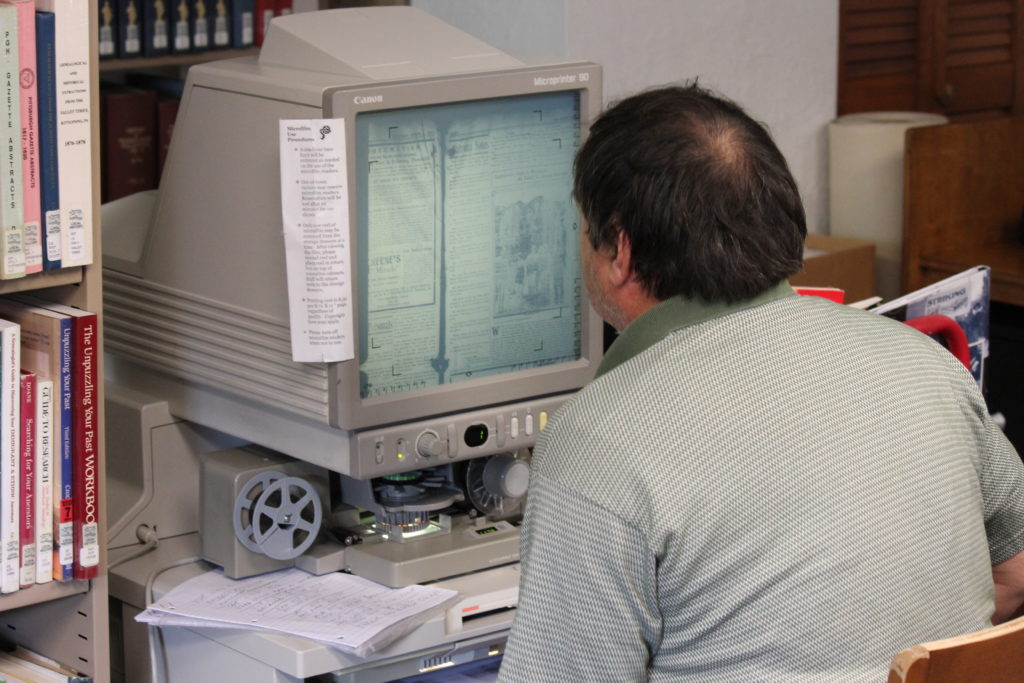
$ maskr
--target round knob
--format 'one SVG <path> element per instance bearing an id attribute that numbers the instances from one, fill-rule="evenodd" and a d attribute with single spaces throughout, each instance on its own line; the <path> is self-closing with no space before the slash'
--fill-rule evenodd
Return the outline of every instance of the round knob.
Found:
<path id="1" fill-rule="evenodd" d="M 529 465 L 524 461 L 508 455 L 499 455 L 490 458 L 484 470 L 483 477 L 484 484 L 488 491 L 496 495 L 511 498 L 520 498 L 526 494 L 529 480 Z"/>
<path id="2" fill-rule="evenodd" d="M 425 431 L 417 437 L 416 446 L 416 450 L 419 455 L 423 457 L 437 457 L 443 454 L 445 449 L 445 442 L 441 440 L 435 432 L 431 431 Z"/>

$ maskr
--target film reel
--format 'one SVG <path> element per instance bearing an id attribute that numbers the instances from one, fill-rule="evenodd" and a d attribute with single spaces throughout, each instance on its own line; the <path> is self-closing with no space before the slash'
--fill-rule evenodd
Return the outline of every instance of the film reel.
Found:
<path id="1" fill-rule="evenodd" d="M 521 449 L 514 453 L 503 453 L 468 461 L 462 476 L 462 483 L 467 499 L 477 511 L 493 520 L 510 519 L 522 514 L 529 478 L 529 467 L 531 455 L 529 449 Z"/>
<path id="2" fill-rule="evenodd" d="M 259 496 L 274 482 L 283 478 L 283 474 L 276 472 L 262 472 L 248 480 L 236 497 L 233 508 L 232 520 L 236 538 L 248 549 L 253 552 L 262 553 L 254 538 L 254 529 L 252 525 L 253 509 Z"/>
<path id="3" fill-rule="evenodd" d="M 248 481 L 236 498 L 233 511 L 233 523 L 236 536 L 243 545 L 250 550 L 278 560 L 292 560 L 305 552 L 315 540 L 321 527 L 323 513 L 319 495 L 310 483 L 300 477 L 289 477 L 276 472 L 263 472 Z"/>

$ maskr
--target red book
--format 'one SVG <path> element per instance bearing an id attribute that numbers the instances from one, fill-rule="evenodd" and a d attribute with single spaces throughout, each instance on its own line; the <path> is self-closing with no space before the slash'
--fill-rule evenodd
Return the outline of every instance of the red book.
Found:
<path id="1" fill-rule="evenodd" d="M 255 21 L 254 42 L 257 46 L 262 45 L 265 36 L 270 24 L 271 19 L 275 16 L 276 8 L 276 0 L 255 0 Z"/>
<path id="2" fill-rule="evenodd" d="M 117 85 L 104 85 L 101 91 L 101 140 L 102 152 L 101 175 L 101 194 L 104 203 L 127 195 L 157 187 L 157 163 L 156 92 Z"/>
<path id="3" fill-rule="evenodd" d="M 21 493 L 19 503 L 20 511 L 20 586 L 24 588 L 33 585 L 36 581 L 35 512 L 35 465 L 36 377 L 34 373 L 22 370 L 20 381 L 21 408 L 20 417 L 21 436 L 20 454 Z"/>
<path id="4" fill-rule="evenodd" d="M 293 11 L 293 0 L 274 0 L 274 5 L 275 9 L 274 16 L 285 16 L 291 14 Z"/>
<path id="5" fill-rule="evenodd" d="M 68 316 L 71 321 L 71 352 L 72 380 L 71 384 L 72 434 L 73 517 L 74 579 L 89 579 L 97 577 L 100 551 L 99 544 L 98 512 L 99 496 L 97 437 L 98 422 L 97 387 L 102 378 L 97 376 L 99 346 L 97 338 L 98 326 L 96 314 L 69 306 L 58 304 L 28 295 L 17 294 L 13 298 Z"/>

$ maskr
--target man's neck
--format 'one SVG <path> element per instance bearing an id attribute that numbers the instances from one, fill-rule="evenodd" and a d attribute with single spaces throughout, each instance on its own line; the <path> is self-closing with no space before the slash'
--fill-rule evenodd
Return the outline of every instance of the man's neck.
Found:
<path id="1" fill-rule="evenodd" d="M 616 299 L 611 311 L 607 312 L 606 322 L 621 333 L 628 325 L 645 313 L 659 304 L 661 300 L 654 297 L 649 294 L 637 284 L 637 286 L 621 293 Z"/>

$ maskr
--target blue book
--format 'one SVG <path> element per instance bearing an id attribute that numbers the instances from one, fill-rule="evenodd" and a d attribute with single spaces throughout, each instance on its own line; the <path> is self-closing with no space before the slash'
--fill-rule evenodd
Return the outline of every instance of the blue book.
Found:
<path id="1" fill-rule="evenodd" d="M 54 486 L 60 486 L 60 505 L 54 516 L 55 527 L 54 542 L 54 578 L 61 581 L 70 580 L 73 574 L 74 558 L 73 527 L 73 499 L 74 495 L 73 460 L 72 367 L 72 321 L 69 316 L 62 319 L 60 344 L 61 358 L 59 388 L 54 382 L 55 413 L 60 413 L 60 424 L 59 445 L 60 451 L 59 456 L 60 466 L 59 479 L 54 478 Z M 57 467 L 55 461 L 54 466 L 55 475 Z"/>
<path id="2" fill-rule="evenodd" d="M 212 49 L 221 49 L 231 47 L 231 20 L 229 8 L 230 3 L 229 0 L 210 0 L 210 11 L 212 16 L 210 45 Z"/>
<path id="3" fill-rule="evenodd" d="M 140 0 L 116 0 L 117 55 L 121 58 L 129 58 L 141 56 L 143 43 L 142 38 L 142 10 L 140 6 Z"/>
<path id="4" fill-rule="evenodd" d="M 55 51 L 55 25 L 54 14 L 49 12 L 36 12 L 37 71 L 39 128 L 38 132 L 40 169 L 41 213 L 44 227 L 43 270 L 52 270 L 61 268 L 61 215 L 59 203 L 59 190 Z"/>
<path id="5" fill-rule="evenodd" d="M 117 46 L 118 20 L 115 0 L 98 0 L 98 54 L 101 59 L 107 59 L 117 57 Z"/>
<path id="6" fill-rule="evenodd" d="M 205 51 L 211 47 L 212 19 L 211 9 L 209 0 L 191 0 L 190 29 L 193 51 Z"/>
<path id="7" fill-rule="evenodd" d="M 192 41 L 192 23 L 191 18 L 194 11 L 194 0 L 170 0 L 169 4 L 170 10 L 170 31 L 171 35 L 170 50 L 173 53 L 191 52 L 193 48 Z"/>
<path id="8" fill-rule="evenodd" d="M 145 56 L 158 56 L 169 53 L 170 43 L 170 32 L 169 9 L 167 0 L 141 0 L 143 23 L 143 40 L 142 51 Z"/>
<path id="9" fill-rule="evenodd" d="M 245 48 L 254 46 L 255 8 L 255 0 L 230 0 L 231 16 L 229 23 L 232 37 L 231 44 L 234 48 Z"/>

